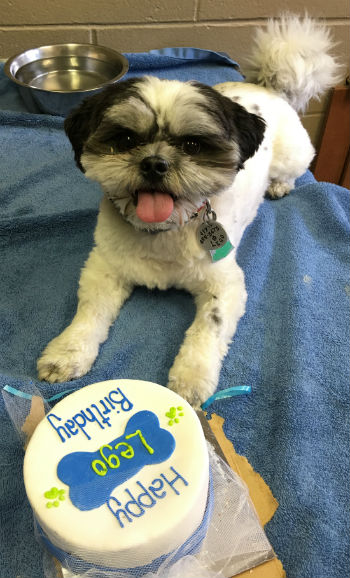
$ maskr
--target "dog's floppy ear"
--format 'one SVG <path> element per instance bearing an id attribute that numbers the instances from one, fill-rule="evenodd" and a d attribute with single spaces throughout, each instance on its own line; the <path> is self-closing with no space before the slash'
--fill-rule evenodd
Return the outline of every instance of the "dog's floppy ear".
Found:
<path id="1" fill-rule="evenodd" d="M 108 86 L 100 92 L 84 100 L 80 106 L 72 111 L 65 120 L 64 124 L 64 128 L 74 150 L 76 163 L 82 172 L 85 172 L 81 162 L 81 157 L 85 143 L 91 134 L 96 130 L 100 123 L 107 108 L 118 102 L 135 94 L 136 88 L 141 81 L 139 78 L 133 78 L 120 82 Z"/>
<path id="2" fill-rule="evenodd" d="M 64 129 L 72 145 L 75 155 L 75 160 L 77 165 L 82 172 L 84 171 L 80 160 L 84 144 L 93 131 L 96 124 L 96 120 L 93 113 L 95 108 L 96 102 L 95 96 L 91 98 L 87 99 L 77 108 L 73 110 L 67 117 L 64 122 Z"/>
<path id="3" fill-rule="evenodd" d="M 244 162 L 255 154 L 263 139 L 266 126 L 264 120 L 257 115 L 249 112 L 242 106 L 228 97 L 222 94 L 217 90 L 197 82 L 191 82 L 202 94 L 206 96 L 208 103 L 207 109 L 221 124 L 224 128 L 228 139 L 234 139 L 239 146 L 241 155 L 240 162 L 242 168 Z"/>
<path id="4" fill-rule="evenodd" d="M 237 103 L 231 101 L 233 117 L 233 121 L 236 128 L 236 132 L 235 137 L 238 142 L 241 154 L 241 161 L 242 166 L 246 160 L 253 156 L 258 149 L 264 137 L 266 125 L 264 120 L 256 114 L 248 112 L 246 109 Z"/>
<path id="5" fill-rule="evenodd" d="M 235 139 L 240 148 L 241 160 L 241 169 L 246 160 L 254 155 L 263 140 L 266 126 L 265 122 L 261 117 L 256 114 L 249 112 L 242 106 L 228 97 L 220 94 L 222 110 L 227 120 L 227 125 L 230 133 L 229 137 Z"/>
<path id="6" fill-rule="evenodd" d="M 96 130 L 102 119 L 105 111 L 108 106 L 112 105 L 118 92 L 117 85 L 111 85 L 99 93 L 84 100 L 78 108 L 74 109 L 67 117 L 64 122 L 64 129 L 72 145 L 75 155 L 75 160 L 77 165 L 82 172 L 85 172 L 81 162 L 81 157 L 84 145 L 92 133 Z"/>

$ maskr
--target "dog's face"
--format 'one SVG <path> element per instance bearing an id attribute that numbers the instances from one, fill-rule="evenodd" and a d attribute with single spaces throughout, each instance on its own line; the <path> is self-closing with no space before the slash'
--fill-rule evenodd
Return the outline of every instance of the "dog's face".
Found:
<path id="1" fill-rule="evenodd" d="M 229 187 L 245 161 L 255 153 L 263 138 L 265 125 L 261 119 L 209 87 L 195 82 L 187 83 L 163 80 L 152 77 L 146 77 L 139 79 L 133 79 L 110 86 L 99 94 L 87 100 L 65 120 L 65 128 L 75 151 L 75 158 L 80 169 L 84 171 L 87 177 L 97 181 L 123 217 L 136 228 L 153 231 L 165 230 L 184 225 L 207 199 Z"/>

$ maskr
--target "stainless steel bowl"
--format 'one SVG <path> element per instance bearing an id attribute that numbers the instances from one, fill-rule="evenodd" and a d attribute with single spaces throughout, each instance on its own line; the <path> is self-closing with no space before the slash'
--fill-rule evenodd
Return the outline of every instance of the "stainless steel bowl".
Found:
<path id="1" fill-rule="evenodd" d="M 125 75 L 129 67 L 127 59 L 121 54 L 109 48 L 97 45 L 73 43 L 69 44 L 58 44 L 29 49 L 8 59 L 4 68 L 6 75 L 16 83 L 29 111 L 37 113 L 42 112 L 54 115 L 66 116 L 70 110 L 76 106 L 85 98 L 101 90 L 104 86 L 117 82 Z"/>

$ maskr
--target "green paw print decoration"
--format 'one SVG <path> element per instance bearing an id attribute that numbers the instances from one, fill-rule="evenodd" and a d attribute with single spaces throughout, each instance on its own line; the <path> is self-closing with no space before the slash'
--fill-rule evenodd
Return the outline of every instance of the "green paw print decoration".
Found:
<path id="1" fill-rule="evenodd" d="M 184 409 L 180 406 L 178 407 L 171 407 L 168 412 L 167 411 L 165 415 L 169 418 L 168 425 L 172 426 L 175 423 L 179 423 L 181 419 L 178 419 L 184 415 L 183 410 Z"/>
<path id="2" fill-rule="evenodd" d="M 62 489 L 60 491 L 57 487 L 52 487 L 52 488 L 44 493 L 44 497 L 49 500 L 51 500 L 46 503 L 46 507 L 49 508 L 55 507 L 59 507 L 60 503 L 60 502 L 65 500 L 65 495 L 66 490 Z"/>

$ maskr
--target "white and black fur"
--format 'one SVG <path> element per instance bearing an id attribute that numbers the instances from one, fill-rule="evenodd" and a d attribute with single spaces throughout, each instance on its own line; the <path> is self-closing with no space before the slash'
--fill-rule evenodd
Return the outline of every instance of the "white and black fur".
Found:
<path id="1" fill-rule="evenodd" d="M 144 285 L 150 289 L 174 287 L 187 290 L 194 295 L 197 311 L 169 374 L 168 386 L 197 407 L 213 393 L 218 383 L 221 365 L 246 304 L 244 276 L 235 259 L 236 251 L 245 229 L 253 220 L 267 190 L 272 197 L 280 197 L 292 190 L 296 178 L 304 173 L 313 158 L 314 150 L 296 112 L 286 100 L 305 106 L 303 83 L 307 84 L 307 99 L 320 93 L 335 80 L 337 65 L 332 58 L 327 75 L 317 68 L 315 40 L 322 38 L 322 52 L 318 54 L 320 64 L 331 44 L 326 29 L 307 18 L 301 21 L 292 17 L 271 23 L 265 31 L 258 33 L 253 61 L 257 81 L 269 88 L 247 83 L 225 83 L 212 88 L 198 83 L 163 80 L 153 77 L 136 78 L 110 86 L 99 94 L 87 100 L 65 120 L 65 128 L 74 150 L 77 164 L 87 177 L 100 183 L 104 193 L 95 233 L 95 244 L 81 273 L 78 310 L 70 326 L 47 346 L 38 362 L 39 378 L 52 382 L 76 379 L 89 371 L 98 353 L 99 346 L 107 337 L 109 328 L 135 286 Z M 196 232 L 203 216 L 206 200 L 210 203 L 235 248 L 227 257 L 215 263 L 197 241 Z M 147 216 L 141 200 L 145 196 L 152 207 L 164 200 L 166 217 L 158 221 Z M 284 58 L 283 51 L 275 52 L 276 38 L 282 47 L 296 28 L 298 38 Z M 305 63 L 304 75 L 293 92 L 293 79 L 300 68 L 300 57 Z M 310 89 L 312 76 L 306 63 L 313 58 L 314 91 Z M 268 61 L 271 71 L 263 76 L 264 61 Z M 305 50 L 306 35 L 310 46 L 309 51 Z M 294 63 L 289 54 L 294 50 Z"/>

